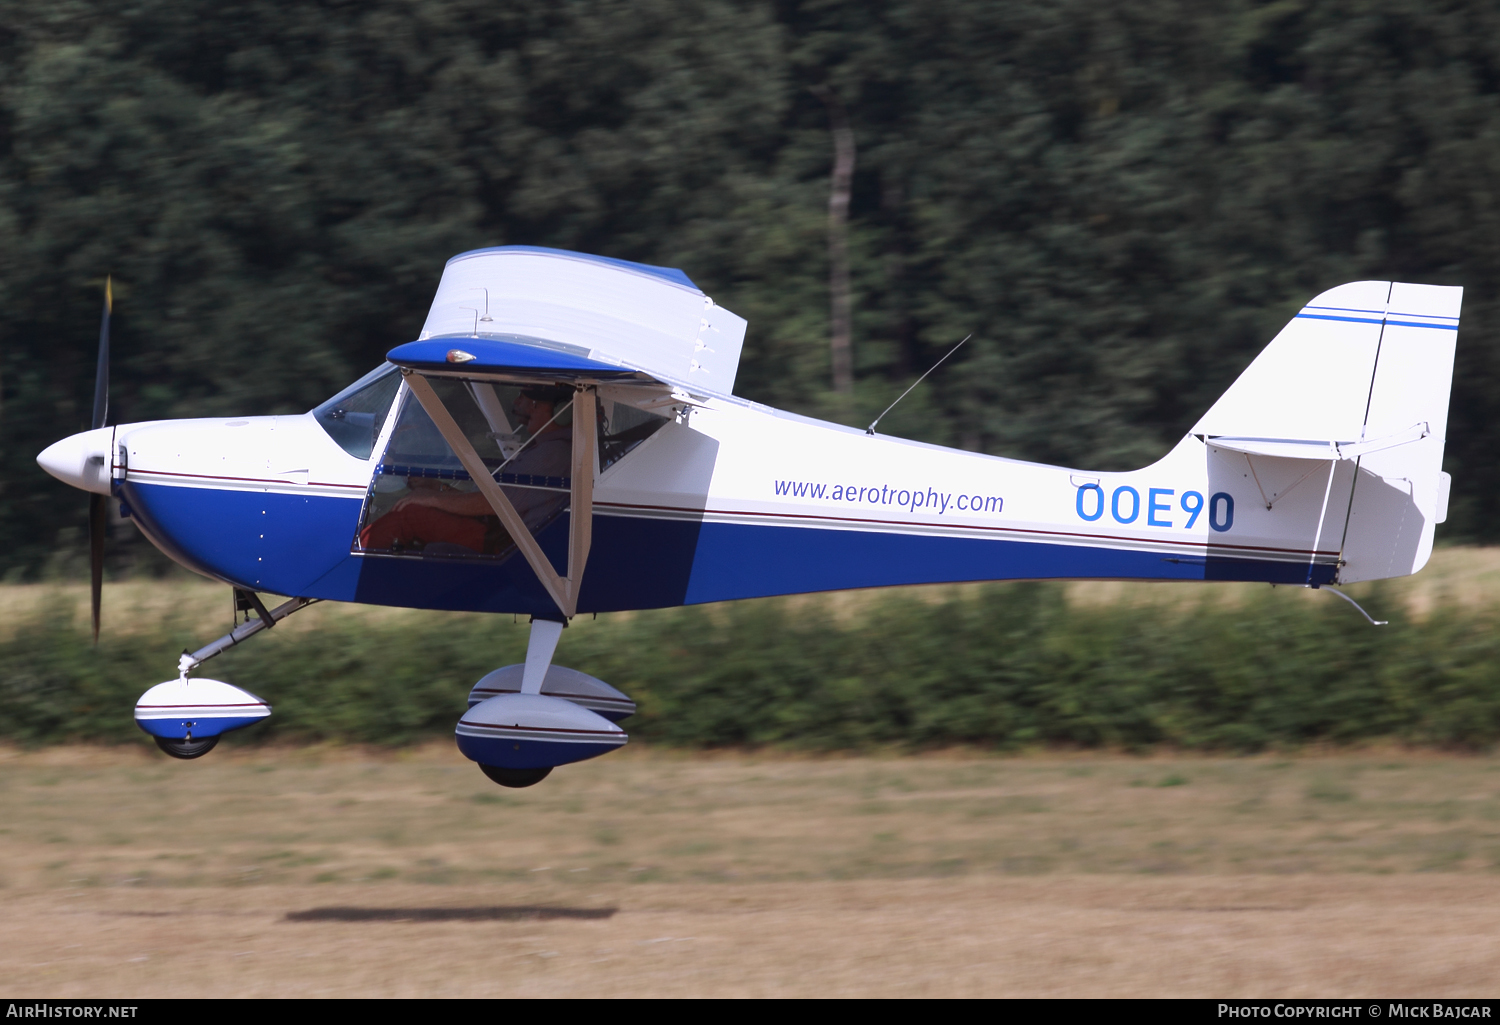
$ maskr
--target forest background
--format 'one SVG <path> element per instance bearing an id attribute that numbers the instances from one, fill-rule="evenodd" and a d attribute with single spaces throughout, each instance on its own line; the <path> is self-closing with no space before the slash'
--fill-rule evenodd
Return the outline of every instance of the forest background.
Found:
<path id="1" fill-rule="evenodd" d="M 87 503 L 34 464 L 44 446 L 88 425 L 102 284 L 113 274 L 115 306 L 111 421 L 306 411 L 418 332 L 445 260 L 460 251 L 500 244 L 546 245 L 683 268 L 709 295 L 750 321 L 737 392 L 776 406 L 861 426 L 967 333 L 975 337 L 881 423 L 883 431 L 976 450 L 1100 469 L 1136 468 L 1162 455 L 1308 298 L 1343 281 L 1389 278 L 1466 287 L 1446 460 L 1456 491 L 1440 542 L 1500 542 L 1500 47 L 1500 7 L 1471 0 L 1226 0 L 1222 3 L 945 0 L 373 0 L 369 2 L 0 0 L 0 581 L 56 581 L 56 587 L 0 587 L 0 738 L 23 743 L 142 739 L 121 709 L 170 668 L 160 654 L 197 645 L 228 624 L 228 596 L 204 583 L 114 583 L 101 644 L 92 647 L 78 602 Z M 1375 630 L 1339 602 L 1307 603 L 1280 591 L 1185 592 L 1181 609 L 1075 603 L 1064 585 L 1002 585 L 948 596 L 887 595 L 848 619 L 837 597 L 607 617 L 570 639 L 570 663 L 623 687 L 642 703 L 631 734 L 674 745 L 1051 744 L 1235 749 L 1376 738 L 1483 750 L 1500 738 L 1500 576 L 1490 552 L 1448 551 L 1416 581 L 1482 589 L 1418 615 L 1396 589 L 1360 594 L 1391 627 Z M 494 619 L 326 608 L 297 630 L 225 656 L 219 668 L 277 703 L 277 720 L 255 736 L 401 743 L 445 734 L 475 678 L 520 651 L 525 632 Z M 829 205 L 852 153 L 835 145 L 842 125 L 854 150 L 846 221 L 854 387 L 833 386 Z M 109 544 L 111 579 L 154 575 L 171 565 L 119 521 Z"/>
<path id="2" fill-rule="evenodd" d="M 81 547 L 86 502 L 38 470 L 35 453 L 87 423 L 102 279 L 113 273 L 117 300 L 111 420 L 305 411 L 416 334 L 446 258 L 496 244 L 550 245 L 683 268 L 713 298 L 750 320 L 738 391 L 763 403 L 862 424 L 966 333 L 975 338 L 882 424 L 892 433 L 999 454 L 1109 470 L 1140 466 L 1161 455 L 1308 298 L 1345 280 L 1388 278 L 1466 287 L 1446 463 L 1456 492 L 1443 540 L 1496 541 L 1500 490 L 1500 347 L 1500 7 L 1470 0 L 1302 0 L 1134 3 L 835 0 L 373 0 L 366 2 L 0 0 L 0 576 L 30 580 Z M 848 217 L 854 370 L 853 397 L 833 389 L 829 362 L 829 207 L 833 125 L 846 118 L 856 147 Z M 113 572 L 152 565 L 130 529 L 115 530 Z"/>

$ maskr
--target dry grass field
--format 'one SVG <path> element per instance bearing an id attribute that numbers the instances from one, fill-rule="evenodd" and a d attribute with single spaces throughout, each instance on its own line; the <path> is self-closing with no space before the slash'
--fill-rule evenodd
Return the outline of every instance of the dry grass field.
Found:
<path id="1" fill-rule="evenodd" d="M 1500 759 L 1380 750 L 1324 756 L 1219 758 L 1081 755 L 873 757 L 695 756 L 635 750 L 560 770 L 536 789 L 497 789 L 446 744 L 393 754 L 343 749 L 224 749 L 197 763 L 176 763 L 136 749 L 65 748 L 0 754 L 0 976 L 17 996 L 355 995 L 359 996 L 902 995 L 1493 996 L 1500 973 Z"/>

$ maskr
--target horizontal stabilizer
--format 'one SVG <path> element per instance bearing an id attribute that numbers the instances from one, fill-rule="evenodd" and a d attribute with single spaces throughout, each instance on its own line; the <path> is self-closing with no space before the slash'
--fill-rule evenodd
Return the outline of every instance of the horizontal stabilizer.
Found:
<path id="1" fill-rule="evenodd" d="M 1326 460 L 1352 460 L 1366 455 L 1419 441 L 1431 433 L 1428 423 L 1416 424 L 1404 431 L 1374 439 L 1354 441 L 1268 438 L 1222 437 L 1209 437 L 1204 440 L 1213 446 L 1230 451 L 1273 458 Z"/>

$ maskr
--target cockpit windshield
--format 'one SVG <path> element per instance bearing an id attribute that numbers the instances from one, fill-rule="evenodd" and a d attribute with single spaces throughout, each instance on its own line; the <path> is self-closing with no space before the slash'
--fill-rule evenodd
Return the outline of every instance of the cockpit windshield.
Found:
<path id="1" fill-rule="evenodd" d="M 370 459 L 374 445 L 380 434 L 401 382 L 400 374 L 394 365 L 387 363 L 373 370 L 333 397 L 312 410 L 313 415 L 328 434 L 350 455 L 362 460 Z"/>

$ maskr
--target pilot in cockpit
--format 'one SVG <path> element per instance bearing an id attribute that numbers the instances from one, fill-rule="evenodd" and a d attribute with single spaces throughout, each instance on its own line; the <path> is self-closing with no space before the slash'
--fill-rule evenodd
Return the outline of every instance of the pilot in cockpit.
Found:
<path id="1" fill-rule="evenodd" d="M 482 492 L 421 487 L 399 500 L 392 508 L 361 531 L 360 544 L 367 550 L 402 549 L 439 544 L 457 545 L 478 553 L 501 551 L 510 543 Z M 503 468 L 506 473 L 539 477 L 568 477 L 571 471 L 572 426 L 555 423 L 558 408 L 572 396 L 572 389 L 550 386 L 523 388 L 512 406 L 512 413 L 525 425 L 528 442 Z M 503 490 L 529 529 L 537 529 L 567 502 L 568 495 L 552 490 L 508 486 Z"/>

